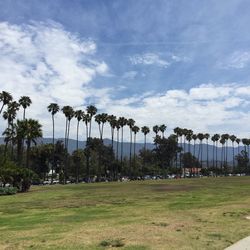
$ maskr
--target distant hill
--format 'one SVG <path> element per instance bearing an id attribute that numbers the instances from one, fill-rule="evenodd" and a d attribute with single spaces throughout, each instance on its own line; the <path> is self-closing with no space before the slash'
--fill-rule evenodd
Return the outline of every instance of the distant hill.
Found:
<path id="1" fill-rule="evenodd" d="M 128 142 L 124 142 L 123 146 L 123 150 L 124 156 L 129 156 L 130 147 L 130 143 Z M 76 148 L 76 140 L 72 139 L 69 139 L 69 152 L 72 153 Z M 213 161 L 213 146 L 209 144 L 208 149 L 208 157 L 209 161 Z M 52 138 L 43 138 L 38 140 L 38 144 L 45 144 L 52 143 Z M 233 161 L 233 149 L 232 147 L 228 147 L 228 162 Z M 206 144 L 202 144 L 203 156 L 203 161 L 206 161 L 207 157 L 207 146 Z M 136 143 L 136 153 L 137 153 L 142 149 L 143 149 L 144 145 L 143 143 Z M 79 148 L 84 148 L 87 142 L 83 141 L 79 141 Z M 219 162 L 221 158 L 221 149 L 222 148 L 218 147 L 217 156 Z M 147 149 L 153 150 L 152 149 L 154 148 L 154 144 L 150 143 L 147 143 Z M 104 139 L 104 144 L 107 145 L 111 145 L 111 140 L 109 139 Z M 195 148 L 195 154 L 197 157 L 199 148 L 198 143 Z M 4 144 L 4 138 L 0 136 L 0 144 Z M 115 140 L 114 143 L 114 150 L 116 154 L 116 149 L 117 145 Z M 190 148 L 191 153 L 193 153 L 193 146 L 191 143 Z M 235 156 L 238 152 L 238 147 L 235 147 Z M 64 141 L 64 138 L 58 138 L 54 140 L 60 140 Z M 186 144 L 185 147 L 186 149 L 186 153 L 188 150 L 188 144 Z M 244 147 L 240 145 L 240 151 L 244 149 Z M 119 151 L 120 149 L 121 143 L 119 143 Z"/>

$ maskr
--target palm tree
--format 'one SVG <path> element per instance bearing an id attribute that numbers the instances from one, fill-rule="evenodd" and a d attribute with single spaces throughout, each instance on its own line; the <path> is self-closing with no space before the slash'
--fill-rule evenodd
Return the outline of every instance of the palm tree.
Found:
<path id="1" fill-rule="evenodd" d="M 146 136 L 150 131 L 149 127 L 145 126 L 144 125 L 141 129 L 141 130 L 144 135 L 144 152 L 146 149 Z"/>
<path id="2" fill-rule="evenodd" d="M 198 132 L 197 137 L 200 141 L 199 148 L 198 157 L 198 161 L 200 159 L 201 166 L 202 168 L 202 164 L 203 156 L 202 158 L 203 147 L 202 142 L 204 138 L 204 134 L 203 133 L 199 133 Z M 201 159 L 200 156 L 200 152 L 201 154 Z"/>
<path id="3" fill-rule="evenodd" d="M 224 154 L 225 156 L 224 147 L 226 141 L 224 137 L 223 136 L 222 134 L 220 141 L 221 145 L 222 143 L 221 157 L 221 169 L 222 169 L 224 165 L 225 167 L 225 157 Z"/>
<path id="4" fill-rule="evenodd" d="M 193 138 L 193 131 L 192 130 L 188 130 L 186 134 L 186 139 L 188 142 L 188 152 L 191 153 L 190 151 L 192 150 L 190 148 L 191 144 L 190 146 L 191 141 Z"/>
<path id="5" fill-rule="evenodd" d="M 166 131 L 167 127 L 167 126 L 163 124 L 159 126 L 159 130 L 162 134 L 163 139 L 164 137 L 164 132 Z"/>
<path id="6" fill-rule="evenodd" d="M 9 104 L 13 99 L 12 95 L 9 93 L 5 91 L 2 91 L 0 94 L 0 102 L 2 102 L 2 105 L 0 110 L 0 114 L 1 114 L 4 107 L 4 106 Z"/>
<path id="7" fill-rule="evenodd" d="M 154 126 L 153 127 L 153 131 L 155 134 L 157 136 L 160 130 L 159 131 L 159 127 L 160 126 L 156 125 Z"/>
<path id="8" fill-rule="evenodd" d="M 127 119 L 123 117 L 119 117 L 118 121 L 119 125 L 121 128 L 121 156 L 120 158 L 121 166 L 122 168 L 123 160 L 123 128 L 127 123 Z"/>
<path id="9" fill-rule="evenodd" d="M 217 158 L 218 152 L 218 142 L 220 139 L 220 135 L 218 134 L 214 134 L 214 138 L 216 143 L 216 153 L 215 151 L 216 155 L 216 170 L 218 166 L 217 164 L 218 162 L 218 156 Z"/>
<path id="10" fill-rule="evenodd" d="M 88 113 L 84 113 L 83 111 L 82 117 L 82 121 L 84 122 L 86 129 L 86 142 L 87 142 L 89 134 L 89 133 L 88 130 L 89 132 L 89 127 L 88 127 L 90 120 L 90 115 Z"/>
<path id="11" fill-rule="evenodd" d="M 53 159 L 52 170 L 52 174 L 51 183 L 53 183 L 53 173 L 55 165 L 55 145 L 54 141 L 55 137 L 54 134 L 55 130 L 54 119 L 55 114 L 59 112 L 60 109 L 58 104 L 54 103 L 52 103 L 47 107 L 48 111 L 49 112 L 50 112 L 52 117 L 53 137 Z"/>
<path id="12" fill-rule="evenodd" d="M 178 140 L 179 136 L 182 136 L 181 128 L 177 127 L 175 128 L 174 129 L 174 133 L 176 134 L 177 140 L 177 146 L 179 144 Z M 176 167 L 177 169 L 178 161 L 178 152 L 176 152 Z M 180 166 L 181 168 L 181 154 L 179 154 Z"/>
<path id="13" fill-rule="evenodd" d="M 88 113 L 90 117 L 89 126 L 89 136 L 87 137 L 91 138 L 91 128 L 92 118 L 97 112 L 97 108 L 95 106 L 91 105 L 90 105 L 88 106 L 87 107 L 87 113 Z"/>
<path id="14" fill-rule="evenodd" d="M 238 138 L 235 140 L 238 145 L 238 155 L 240 152 L 240 146 L 239 145 L 241 141 L 242 140 Z"/>
<path id="15" fill-rule="evenodd" d="M 66 120 L 65 138 L 65 147 L 68 152 L 68 142 L 69 138 L 70 124 L 71 119 L 74 117 L 74 111 L 72 107 L 70 106 L 64 106 L 62 109 L 63 112 L 65 116 Z"/>
<path id="16" fill-rule="evenodd" d="M 22 96 L 21 98 L 20 96 L 19 103 L 23 108 L 24 112 L 23 113 L 23 121 L 25 118 L 25 114 L 26 108 L 30 106 L 32 102 L 30 98 L 31 97 L 26 96 Z"/>
<path id="17" fill-rule="evenodd" d="M 113 152 L 114 133 L 114 131 L 116 127 L 117 119 L 116 121 L 116 116 L 112 115 L 110 115 L 107 117 L 107 121 L 109 122 L 111 130 L 111 146 Z"/>
<path id="18" fill-rule="evenodd" d="M 29 168 L 29 160 L 31 144 L 33 142 L 36 146 L 36 139 L 42 137 L 42 126 L 37 120 L 29 119 L 27 120 L 23 120 L 25 128 L 25 137 L 27 146 L 26 159 L 26 167 Z"/>
<path id="19" fill-rule="evenodd" d="M 84 112 L 81 110 L 76 110 L 74 113 L 75 118 L 77 119 L 77 132 L 76 145 L 76 149 L 78 152 L 79 146 L 79 124 L 80 122 L 83 118 Z"/>
<path id="20" fill-rule="evenodd" d="M 196 141 L 198 138 L 196 134 L 194 134 L 193 133 L 192 138 L 194 142 L 193 147 L 193 156 L 195 156 L 195 153 Z"/>
<path id="21" fill-rule="evenodd" d="M 7 127 L 3 133 L 2 134 L 4 137 L 5 146 L 4 149 L 4 163 L 6 160 L 7 154 L 8 144 L 11 140 L 12 142 L 12 144 L 15 137 L 16 136 L 15 131 L 13 128 L 14 127 Z"/>
<path id="22" fill-rule="evenodd" d="M 108 114 L 104 113 L 100 114 L 99 114 L 95 116 L 95 120 L 98 124 L 100 135 L 100 139 L 102 142 L 103 137 L 103 133 L 104 125 L 107 121 L 108 117 Z"/>
<path id="23" fill-rule="evenodd" d="M 227 162 L 228 148 L 228 140 L 230 136 L 228 135 L 230 134 L 222 134 L 221 136 L 225 141 L 226 146 L 225 149 L 224 153 L 225 155 L 224 154 L 225 162 L 226 166 L 227 166 Z"/>
<path id="24" fill-rule="evenodd" d="M 116 159 L 118 162 L 119 154 L 119 131 L 120 129 L 119 118 L 116 122 L 117 137 L 116 150 Z"/>
<path id="25" fill-rule="evenodd" d="M 233 151 L 233 171 L 235 168 L 235 159 L 234 144 L 235 140 L 236 142 L 237 137 L 234 135 L 232 135 L 229 137 L 232 143 Z"/>
<path id="26" fill-rule="evenodd" d="M 132 130 L 134 134 L 134 160 L 133 158 L 134 164 L 134 168 L 135 166 L 135 164 L 136 160 L 135 162 L 136 156 L 136 135 L 140 130 L 141 129 L 137 126 L 133 126 L 132 129 Z"/>
<path id="27" fill-rule="evenodd" d="M 188 133 L 188 129 L 184 128 L 183 130 L 182 128 L 182 135 L 184 136 L 184 140 L 183 145 L 184 143 L 183 147 L 183 151 L 185 154 L 186 150 L 186 137 Z"/>
<path id="28" fill-rule="evenodd" d="M 146 137 L 147 135 L 150 131 L 149 127 L 145 126 L 144 125 L 141 129 L 141 130 L 144 135 L 144 153 L 146 153 Z M 145 167 L 145 157 L 143 157 L 143 161 L 142 172 L 143 174 L 143 170 Z"/>
<path id="29" fill-rule="evenodd" d="M 215 160 L 214 162 L 215 154 L 215 144 L 216 138 L 215 140 L 215 136 L 214 134 L 211 138 L 211 139 L 213 143 L 213 169 L 215 166 Z"/>
<path id="30" fill-rule="evenodd" d="M 208 158 L 209 151 L 208 144 L 208 140 L 210 137 L 211 136 L 207 133 L 205 133 L 204 136 L 205 140 L 206 138 L 207 150 L 207 169 L 209 166 L 209 156 Z"/>
<path id="31" fill-rule="evenodd" d="M 129 163 L 129 172 L 130 172 L 129 174 L 131 179 L 132 169 L 132 131 L 133 133 L 132 129 L 135 123 L 136 122 L 132 119 L 128 119 L 127 122 L 128 127 L 129 125 L 130 131 L 130 148 Z"/>

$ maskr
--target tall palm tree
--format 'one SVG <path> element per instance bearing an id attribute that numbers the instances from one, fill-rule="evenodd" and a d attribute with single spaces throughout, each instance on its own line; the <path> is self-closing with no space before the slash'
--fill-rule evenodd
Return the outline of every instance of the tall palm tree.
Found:
<path id="1" fill-rule="evenodd" d="M 160 130 L 159 131 L 159 127 L 160 126 L 157 125 L 153 126 L 153 131 L 155 134 L 155 136 L 157 136 Z"/>
<path id="2" fill-rule="evenodd" d="M 116 127 L 117 119 L 116 121 L 116 116 L 112 115 L 110 115 L 107 117 L 107 121 L 109 122 L 111 130 L 111 145 L 112 151 L 113 153 L 113 149 L 114 135 L 114 131 Z"/>
<path id="3" fill-rule="evenodd" d="M 133 155 L 134 166 L 135 168 L 135 166 L 136 160 L 135 162 L 136 156 L 136 135 L 140 130 L 141 129 L 137 126 L 134 126 L 133 125 L 132 130 L 134 134 L 134 157 Z"/>
<path id="4" fill-rule="evenodd" d="M 84 112 L 81 110 L 76 110 L 74 113 L 74 115 L 77 120 L 77 132 L 76 145 L 76 149 L 78 152 L 79 146 L 79 126 L 80 122 L 83 118 Z"/>
<path id="5" fill-rule="evenodd" d="M 132 129 L 135 123 L 136 122 L 132 119 L 128 119 L 127 122 L 128 127 L 129 125 L 130 133 L 130 147 L 129 162 L 129 173 L 131 179 L 132 169 L 132 131 L 133 133 Z"/>
<path id="6" fill-rule="evenodd" d="M 225 149 L 224 153 L 225 163 L 227 167 L 228 159 L 227 161 L 228 149 L 228 141 L 230 136 L 228 135 L 230 134 L 222 134 L 221 136 L 225 141 L 226 146 Z"/>
<path id="7" fill-rule="evenodd" d="M 84 122 L 86 130 L 86 142 L 87 142 L 89 134 L 88 130 L 89 132 L 89 129 L 90 115 L 87 113 L 83 112 L 82 117 L 82 121 Z"/>
<path id="8" fill-rule="evenodd" d="M 216 159 L 215 158 L 216 161 L 216 170 L 218 166 L 218 164 L 217 166 L 218 160 L 218 156 L 217 158 L 218 154 L 218 142 L 220 139 L 220 135 L 218 134 L 214 134 L 214 137 L 216 145 L 216 153 L 215 151 L 216 155 L 216 158 L 215 156 Z"/>
<path id="9" fill-rule="evenodd" d="M 179 145 L 179 137 L 182 136 L 181 128 L 177 127 L 175 129 L 174 127 L 174 132 L 176 135 L 177 141 L 177 145 Z M 176 152 L 176 167 L 177 169 L 178 161 L 178 152 Z M 180 168 L 181 166 L 181 154 L 180 152 L 179 156 Z M 181 147 L 181 142 L 180 145 Z"/>
<path id="10" fill-rule="evenodd" d="M 236 142 L 237 137 L 234 135 L 232 135 L 229 137 L 232 143 L 233 153 L 233 171 L 235 168 L 235 157 L 234 144 L 235 140 Z"/>
<path id="11" fill-rule="evenodd" d="M 141 130 L 144 135 L 144 153 L 146 153 L 146 137 L 147 135 L 150 131 L 149 127 L 145 126 L 144 125 L 141 129 Z M 143 169 L 145 169 L 145 156 L 143 159 L 142 173 L 143 175 Z"/>
<path id="12" fill-rule="evenodd" d="M 211 136 L 207 133 L 204 134 L 204 139 L 206 139 L 207 149 L 207 169 L 209 166 L 209 153 L 208 140 L 210 137 Z"/>
<path id="13" fill-rule="evenodd" d="M 95 116 L 95 120 L 98 124 L 100 136 L 100 139 L 102 142 L 103 138 L 103 133 L 104 125 L 107 121 L 108 117 L 108 114 L 104 113 L 100 114 L 98 114 Z"/>
<path id="14" fill-rule="evenodd" d="M 190 151 L 191 151 L 190 147 L 191 147 L 190 143 L 191 143 L 192 138 L 193 140 L 193 131 L 192 130 L 188 130 L 186 134 L 186 139 L 188 142 L 188 152 L 191 153 Z"/>
<path id="15" fill-rule="evenodd" d="M 240 145 L 241 139 L 240 138 L 236 138 L 236 140 L 235 140 L 238 145 L 238 155 L 240 152 Z"/>
<path id="16" fill-rule="evenodd" d="M 54 103 L 50 103 L 47 108 L 48 112 L 50 112 L 52 117 L 52 126 L 53 136 L 52 134 L 53 138 L 53 159 L 52 170 L 52 174 L 51 183 L 53 183 L 53 176 L 55 164 L 55 141 L 54 143 L 55 137 L 55 127 L 54 118 L 55 114 L 59 112 L 60 108 L 58 104 Z"/>
<path id="17" fill-rule="evenodd" d="M 216 139 L 215 141 L 215 136 L 214 134 L 211 138 L 211 139 L 213 143 L 213 169 L 215 166 L 215 159 L 214 161 L 215 155 L 215 143 Z"/>
<path id="18" fill-rule="evenodd" d="M 184 138 L 183 145 L 183 151 L 185 154 L 186 150 L 186 136 L 187 136 L 189 132 L 188 129 L 184 128 L 183 130 L 182 128 L 182 134 Z"/>
<path id="19" fill-rule="evenodd" d="M 2 105 L 0 110 L 0 114 L 1 114 L 4 107 L 4 106 L 9 104 L 13 99 L 12 95 L 9 93 L 5 91 L 2 91 L 0 94 L 0 102 L 2 102 Z"/>
<path id="20" fill-rule="evenodd" d="M 116 126 L 117 136 L 116 134 L 117 139 L 116 142 L 117 140 L 116 147 L 116 159 L 118 162 L 119 154 L 119 131 L 120 129 L 119 118 L 116 122 Z"/>
<path id="21" fill-rule="evenodd" d="M 225 165 L 225 146 L 224 146 L 226 142 L 225 138 L 224 138 L 222 134 L 220 141 L 221 145 L 222 145 L 221 156 L 221 170 Z"/>
<path id="22" fill-rule="evenodd" d="M 141 130 L 144 135 L 144 152 L 146 149 L 146 137 L 147 135 L 150 131 L 149 127 L 145 126 L 144 125 L 141 129 Z"/>
<path id="23" fill-rule="evenodd" d="M 193 155 L 195 158 L 195 153 L 196 141 L 198 138 L 196 134 L 194 134 L 193 133 L 192 138 L 194 142 L 193 147 Z"/>
<path id="24" fill-rule="evenodd" d="M 165 124 L 163 124 L 159 126 L 159 130 L 162 134 L 163 139 L 164 137 L 164 132 L 166 131 L 167 127 Z"/>
<path id="25" fill-rule="evenodd" d="M 65 116 L 66 120 L 65 138 L 65 147 L 68 152 L 68 142 L 69 138 L 70 124 L 71 120 L 74 116 L 74 111 L 72 107 L 70 106 L 64 106 L 62 109 L 63 112 Z"/>
<path id="26" fill-rule="evenodd" d="M 23 119 L 24 121 L 25 117 L 26 108 L 30 106 L 32 102 L 29 96 L 22 96 L 21 98 L 20 96 L 19 103 L 23 108 Z"/>
<path id="27" fill-rule="evenodd" d="M 42 125 L 36 120 L 30 119 L 22 121 L 24 122 L 25 129 L 26 127 L 25 133 L 25 137 L 27 146 L 26 159 L 26 167 L 29 168 L 29 166 L 30 150 L 32 141 L 36 146 L 36 139 L 42 137 Z"/>
<path id="28" fill-rule="evenodd" d="M 202 162 L 203 158 L 202 155 L 203 151 L 202 142 L 204 138 L 204 134 L 202 133 L 198 133 L 197 136 L 200 142 L 199 146 L 198 159 L 200 159 L 201 166 L 202 168 Z M 200 157 L 201 154 L 201 159 Z"/>
<path id="29" fill-rule="evenodd" d="M 123 129 L 124 127 L 127 123 L 127 119 L 124 117 L 119 117 L 118 121 L 119 125 L 121 128 L 121 156 L 120 158 L 121 166 L 122 168 L 123 160 Z"/>
<path id="30" fill-rule="evenodd" d="M 90 118 L 89 125 L 89 136 L 87 137 L 91 138 L 91 128 L 92 118 L 97 112 L 97 108 L 95 106 L 91 105 L 90 105 L 86 108 L 88 115 L 89 113 Z"/>

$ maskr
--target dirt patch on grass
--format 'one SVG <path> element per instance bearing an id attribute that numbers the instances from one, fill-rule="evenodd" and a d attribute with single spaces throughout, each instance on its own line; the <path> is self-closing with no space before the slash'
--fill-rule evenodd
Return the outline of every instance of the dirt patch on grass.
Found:
<path id="1" fill-rule="evenodd" d="M 152 185 L 152 189 L 155 191 L 163 192 L 167 192 L 182 191 L 187 191 L 194 190 L 199 188 L 199 186 L 180 185 L 171 185 L 161 184 L 159 185 Z"/>

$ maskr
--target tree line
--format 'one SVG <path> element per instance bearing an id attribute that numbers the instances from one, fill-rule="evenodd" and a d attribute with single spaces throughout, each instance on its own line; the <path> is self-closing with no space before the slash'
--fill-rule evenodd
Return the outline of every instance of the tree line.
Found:
<path id="1" fill-rule="evenodd" d="M 71 178 L 76 182 L 83 180 L 89 182 L 94 175 L 97 180 L 106 179 L 115 180 L 125 175 L 131 178 L 148 174 L 161 175 L 169 173 L 185 173 L 186 169 L 212 169 L 218 173 L 229 168 L 228 155 L 229 140 L 233 149 L 233 163 L 231 171 L 237 171 L 238 163 L 248 166 L 248 160 L 250 140 L 246 138 L 240 139 L 234 135 L 224 134 L 216 134 L 200 133 L 196 134 L 190 129 L 176 127 L 171 135 L 166 138 L 165 133 L 167 128 L 165 124 L 153 126 L 152 130 L 155 134 L 154 139 L 155 146 L 153 150 L 147 150 L 147 137 L 151 130 L 147 125 L 140 128 L 132 118 L 118 117 L 104 113 L 99 113 L 94 105 L 87 106 L 85 110 L 75 110 L 70 106 L 59 107 L 58 103 L 52 103 L 47 106 L 47 110 L 51 114 L 52 128 L 52 144 L 44 145 L 37 145 L 37 140 L 42 137 L 42 126 L 37 119 L 26 119 L 26 111 L 32 103 L 29 96 L 21 96 L 18 101 L 14 100 L 11 94 L 4 90 L 0 94 L 1 109 L 0 113 L 7 122 L 6 128 L 3 132 L 4 142 L 0 149 L 1 164 L 0 169 L 0 177 L 3 182 L 10 181 L 6 169 L 22 170 L 27 175 L 35 175 L 39 178 L 46 178 L 46 174 L 51 170 L 51 183 L 59 175 L 60 182 L 65 183 Z M 65 117 L 65 130 L 64 141 L 55 141 L 55 120 L 58 112 L 62 112 Z M 69 142 L 72 118 L 77 120 L 76 132 L 76 150 L 70 155 L 69 150 Z M 130 136 L 129 147 L 129 156 L 124 157 L 124 130 L 127 126 Z M 86 144 L 84 148 L 79 148 L 79 125 L 84 123 Z M 144 148 L 136 155 L 136 140 L 139 132 L 144 134 Z M 111 142 L 108 146 L 103 143 L 104 126 L 109 125 Z M 211 164 L 208 158 L 209 138 L 213 143 L 213 159 Z M 93 121 L 97 123 L 99 132 L 98 138 L 92 136 Z M 203 146 L 206 141 L 207 159 L 203 156 Z M 17 119 L 17 114 L 22 108 L 22 119 Z M 217 155 L 219 146 L 221 144 L 221 156 Z M 240 143 L 244 145 L 244 150 L 240 153 Z M 191 152 L 191 142 L 193 146 L 193 152 Z M 19 176 L 18 179 L 26 179 Z M 237 143 L 238 149 L 234 147 Z M 198 153 L 195 152 L 198 146 Z"/>

